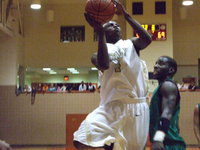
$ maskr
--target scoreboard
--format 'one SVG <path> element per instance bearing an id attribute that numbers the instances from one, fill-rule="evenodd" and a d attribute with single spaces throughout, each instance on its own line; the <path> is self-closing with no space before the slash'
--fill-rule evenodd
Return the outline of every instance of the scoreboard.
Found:
<path id="1" fill-rule="evenodd" d="M 166 32 L 166 24 L 142 24 L 141 26 L 146 30 L 147 30 L 150 35 L 152 36 L 152 40 L 155 41 L 165 41 L 167 39 Z M 136 33 L 133 34 L 138 37 L 138 34 Z"/>

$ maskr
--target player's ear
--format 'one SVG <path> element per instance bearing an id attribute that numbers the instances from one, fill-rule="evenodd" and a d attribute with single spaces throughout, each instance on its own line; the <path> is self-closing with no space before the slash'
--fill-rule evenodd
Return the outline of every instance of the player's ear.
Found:
<path id="1" fill-rule="evenodd" d="M 174 74 L 175 70 L 173 67 L 170 67 L 169 70 L 169 74 Z"/>

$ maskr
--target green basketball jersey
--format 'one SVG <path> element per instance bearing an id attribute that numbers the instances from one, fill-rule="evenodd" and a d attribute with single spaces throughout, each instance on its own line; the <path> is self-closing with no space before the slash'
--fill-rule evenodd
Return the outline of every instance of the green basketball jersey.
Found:
<path id="1" fill-rule="evenodd" d="M 161 83 L 155 90 L 154 90 L 150 105 L 150 127 L 149 131 L 150 137 L 150 141 L 153 142 L 153 138 L 158 128 L 159 122 L 161 117 L 162 99 L 161 94 L 160 96 L 159 90 L 162 85 Z M 182 137 L 180 137 L 179 132 L 179 127 L 178 123 L 179 121 L 180 103 L 180 94 L 178 93 L 176 106 L 174 111 L 173 116 L 170 121 L 170 125 L 167 133 L 164 140 L 164 145 L 176 145 L 178 144 L 185 145 L 185 143 Z M 171 79 L 169 79 L 165 81 L 170 81 L 175 84 Z"/>

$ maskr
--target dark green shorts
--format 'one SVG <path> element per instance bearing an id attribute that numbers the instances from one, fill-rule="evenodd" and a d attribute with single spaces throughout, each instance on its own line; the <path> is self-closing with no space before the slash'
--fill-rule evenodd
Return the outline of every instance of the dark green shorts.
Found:
<path id="1" fill-rule="evenodd" d="M 186 150 L 186 146 L 181 144 L 176 144 L 178 145 L 174 144 L 176 145 L 165 145 L 165 150 Z"/>

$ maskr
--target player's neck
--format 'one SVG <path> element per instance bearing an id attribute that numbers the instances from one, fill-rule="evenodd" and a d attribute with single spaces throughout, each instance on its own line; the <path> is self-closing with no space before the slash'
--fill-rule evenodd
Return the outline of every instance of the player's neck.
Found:
<path id="1" fill-rule="evenodd" d="M 115 38 L 117 39 L 111 39 L 107 40 L 107 43 L 115 44 L 116 43 L 121 39 L 119 38 Z"/>
<path id="2" fill-rule="evenodd" d="M 172 77 L 168 76 L 167 77 L 158 79 L 158 83 L 160 84 L 164 82 L 169 79 L 172 79 Z"/>

